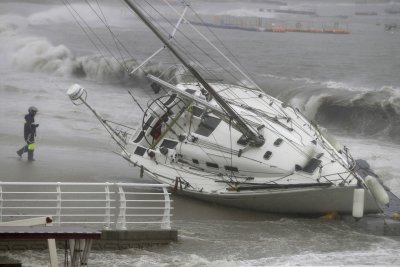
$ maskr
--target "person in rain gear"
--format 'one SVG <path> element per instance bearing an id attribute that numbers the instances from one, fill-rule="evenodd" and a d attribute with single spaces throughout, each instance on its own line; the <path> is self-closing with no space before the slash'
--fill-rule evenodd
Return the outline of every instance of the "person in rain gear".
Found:
<path id="1" fill-rule="evenodd" d="M 33 155 L 34 155 L 35 146 L 36 128 L 39 127 L 39 124 L 35 124 L 35 115 L 37 114 L 38 110 L 36 107 L 32 106 L 28 108 L 28 114 L 25 115 L 24 134 L 24 138 L 26 142 L 26 145 L 19 150 L 17 152 L 18 156 L 22 157 L 23 153 L 28 152 L 28 161 L 34 161 Z"/>

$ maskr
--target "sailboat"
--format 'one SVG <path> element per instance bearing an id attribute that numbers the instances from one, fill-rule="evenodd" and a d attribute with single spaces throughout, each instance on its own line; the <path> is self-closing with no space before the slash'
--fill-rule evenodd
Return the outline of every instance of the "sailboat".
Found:
<path id="1" fill-rule="evenodd" d="M 328 212 L 349 213 L 359 217 L 366 213 L 381 213 L 381 207 L 389 203 L 389 197 L 373 172 L 364 164 L 360 164 L 351 156 L 349 149 L 339 144 L 321 127 L 310 121 L 297 109 L 267 94 L 227 56 L 222 56 L 246 79 L 251 80 L 251 86 L 207 80 L 199 70 L 201 66 L 196 65 L 189 61 L 184 53 L 185 49 L 178 48 L 172 41 L 181 23 L 190 24 L 189 20 L 185 19 L 186 6 L 169 35 L 159 30 L 140 7 L 131 1 L 123 0 L 126 4 L 144 23 L 162 43 L 162 47 L 131 72 L 135 72 L 161 51 L 167 49 L 181 64 L 187 73 L 191 75 L 194 81 L 173 83 L 155 75 L 147 74 L 151 87 L 160 93 L 143 110 L 143 117 L 139 128 L 133 135 L 127 135 L 116 129 L 109 123 L 94 109 L 86 101 L 86 90 L 78 84 L 73 84 L 66 93 L 75 104 L 84 104 L 92 111 L 121 149 L 120 155 L 131 164 L 140 169 L 141 176 L 145 173 L 157 182 L 168 184 L 172 192 L 194 198 L 233 207 L 275 213 L 298 214 L 323 214 Z M 210 41 L 206 39 L 209 44 L 220 52 Z M 197 31 L 193 25 L 193 33 Z"/>

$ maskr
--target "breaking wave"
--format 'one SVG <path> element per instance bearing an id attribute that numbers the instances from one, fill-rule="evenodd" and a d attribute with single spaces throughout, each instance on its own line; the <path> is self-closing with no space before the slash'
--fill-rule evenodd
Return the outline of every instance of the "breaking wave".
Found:
<path id="1" fill-rule="evenodd" d="M 315 81 L 307 78 L 301 79 L 297 78 L 291 80 L 301 81 L 301 87 L 293 89 L 287 89 L 283 92 L 278 97 L 294 106 L 298 108 L 310 119 L 324 126 L 338 131 L 377 138 L 388 138 L 396 143 L 400 143 L 400 101 L 400 88 L 392 86 L 385 86 L 375 89 L 359 86 L 355 86 L 341 82 L 328 81 L 322 82 Z M 280 81 L 286 79 L 279 77 Z"/>
<path id="2" fill-rule="evenodd" d="M 320 81 L 309 78 L 304 78 L 280 76 L 269 74 L 261 75 L 284 85 L 279 88 L 270 90 L 276 97 L 288 103 L 297 108 L 308 118 L 321 125 L 337 132 L 347 133 L 382 139 L 388 139 L 396 143 L 400 143 L 400 98 L 400 88 L 393 86 L 382 86 L 378 88 L 363 86 L 357 84 L 338 81 Z"/>
<path id="3" fill-rule="evenodd" d="M 400 142 L 400 137 L 398 134 L 400 131 L 400 94 L 399 89 L 395 89 L 391 87 L 383 87 L 376 91 L 364 92 L 351 92 L 342 96 L 328 95 L 322 95 L 313 103 L 306 103 L 306 108 L 312 110 L 316 110 L 314 119 L 318 122 L 329 127 L 333 127 L 347 131 L 368 136 L 379 137 L 388 137 L 396 142 Z"/>

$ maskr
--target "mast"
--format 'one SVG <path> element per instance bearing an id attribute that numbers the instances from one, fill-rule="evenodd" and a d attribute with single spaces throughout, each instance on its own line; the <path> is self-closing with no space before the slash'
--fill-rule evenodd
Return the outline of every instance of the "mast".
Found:
<path id="1" fill-rule="evenodd" d="M 226 103 L 223 99 L 201 75 L 195 70 L 171 44 L 168 40 L 153 24 L 143 13 L 138 7 L 133 4 L 128 0 L 123 0 L 139 17 L 164 44 L 176 57 L 193 75 L 202 85 L 206 91 L 208 91 L 220 105 L 232 118 L 232 119 L 236 124 L 239 129 L 246 137 L 250 139 L 250 144 L 254 146 L 258 147 L 263 145 L 265 141 L 263 136 L 249 127 L 230 105 Z"/>

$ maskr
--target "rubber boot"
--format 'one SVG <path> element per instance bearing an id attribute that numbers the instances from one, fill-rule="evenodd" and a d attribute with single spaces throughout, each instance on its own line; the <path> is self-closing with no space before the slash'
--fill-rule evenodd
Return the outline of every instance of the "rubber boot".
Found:
<path id="1" fill-rule="evenodd" d="M 28 147 L 26 144 L 25 146 L 21 148 L 21 149 L 17 151 L 18 156 L 21 157 L 22 157 L 23 153 L 27 152 L 28 151 Z"/>
<path id="2" fill-rule="evenodd" d="M 34 150 L 28 150 L 28 161 L 35 161 L 35 159 L 33 158 L 34 152 Z"/>

